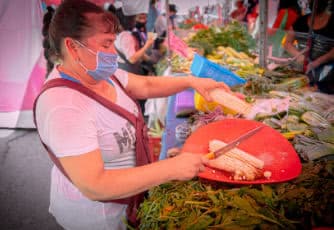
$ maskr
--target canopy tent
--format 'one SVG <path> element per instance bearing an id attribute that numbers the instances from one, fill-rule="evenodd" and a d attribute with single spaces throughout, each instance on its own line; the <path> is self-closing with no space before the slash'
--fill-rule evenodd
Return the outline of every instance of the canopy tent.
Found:
<path id="1" fill-rule="evenodd" d="M 0 73 L 0 127 L 4 128 L 34 128 L 32 113 L 33 102 L 39 91 L 44 81 L 46 71 L 45 66 L 45 61 L 43 57 L 42 40 L 41 31 L 42 27 L 43 9 L 42 5 L 59 5 L 62 0 L 12 0 L 10 1 L 0 1 L 0 42 L 1 50 Z M 107 3 L 122 2 L 123 7 L 128 14 L 142 13 L 148 10 L 149 0 L 90 0 L 101 6 Z M 170 0 L 169 2 L 177 5 L 179 15 L 186 10 L 196 5 L 203 6 L 220 2 L 224 2 L 224 0 L 210 0 L 204 1 L 200 0 L 186 1 L 182 1 Z M 166 0 L 160 0 L 162 4 Z"/>
<path id="2" fill-rule="evenodd" d="M 13 128 L 13 127 L 28 128 L 34 127 L 33 123 L 31 110 L 33 105 L 33 102 L 44 80 L 45 74 L 45 65 L 42 57 L 42 38 L 41 33 L 43 13 L 40 0 L 13 0 L 9 1 L 0 1 L 0 48 L 1 52 L 0 71 L 0 127 Z"/>

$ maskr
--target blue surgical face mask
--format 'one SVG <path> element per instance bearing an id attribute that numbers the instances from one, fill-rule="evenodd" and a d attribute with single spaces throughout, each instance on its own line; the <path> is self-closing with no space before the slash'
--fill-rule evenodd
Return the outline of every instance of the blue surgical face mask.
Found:
<path id="1" fill-rule="evenodd" d="M 90 52 L 95 55 L 96 55 L 96 60 L 97 64 L 95 70 L 88 70 L 79 60 L 79 64 L 85 69 L 87 74 L 89 75 L 97 81 L 103 80 L 107 80 L 108 79 L 114 74 L 118 67 L 117 59 L 118 55 L 116 54 L 108 53 L 100 51 L 96 52 L 95 52 L 80 42 L 78 40 L 77 43 L 84 47 Z"/>

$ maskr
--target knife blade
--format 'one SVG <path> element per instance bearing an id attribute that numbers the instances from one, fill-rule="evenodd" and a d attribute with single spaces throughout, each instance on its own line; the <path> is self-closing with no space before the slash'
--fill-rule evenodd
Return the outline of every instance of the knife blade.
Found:
<path id="1" fill-rule="evenodd" d="M 232 149 L 236 147 L 243 141 L 249 138 L 261 130 L 264 126 L 259 126 L 243 134 L 234 140 L 230 142 L 226 145 L 224 147 L 220 148 L 213 152 L 211 152 L 205 155 L 208 159 L 213 159 L 218 157 L 224 154 Z"/>

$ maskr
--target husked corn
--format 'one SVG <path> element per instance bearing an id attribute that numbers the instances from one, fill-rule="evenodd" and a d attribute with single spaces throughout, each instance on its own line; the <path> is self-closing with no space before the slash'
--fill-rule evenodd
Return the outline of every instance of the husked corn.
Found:
<path id="1" fill-rule="evenodd" d="M 232 149 L 228 152 L 223 155 L 225 155 L 238 159 L 251 165 L 259 169 L 263 169 L 264 163 L 263 161 L 251 155 L 240 149 L 236 148 Z M 214 152 L 214 151 L 227 145 L 225 142 L 218 140 L 211 140 L 209 144 L 209 148 L 210 152 Z"/>
<path id="2" fill-rule="evenodd" d="M 236 96 L 222 89 L 215 89 L 210 92 L 210 95 L 214 101 L 231 110 L 243 115 L 245 115 L 249 114 L 252 108 L 252 106 L 248 103 L 246 101 L 242 100 Z"/>
<path id="3" fill-rule="evenodd" d="M 231 150 L 215 159 L 209 161 L 209 165 L 212 167 L 229 172 L 231 173 L 234 180 L 254 180 L 258 178 L 263 176 L 263 172 L 264 162 L 261 160 L 237 148 Z M 219 140 L 212 140 L 209 144 L 209 148 L 210 152 L 212 152 L 226 145 L 227 144 Z"/>

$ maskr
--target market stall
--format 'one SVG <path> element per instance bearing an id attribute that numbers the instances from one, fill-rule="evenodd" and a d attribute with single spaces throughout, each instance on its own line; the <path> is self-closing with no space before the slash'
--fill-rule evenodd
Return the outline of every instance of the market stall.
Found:
<path id="1" fill-rule="evenodd" d="M 248 123 L 266 127 L 267 131 L 255 141 L 243 144 L 239 147 L 264 162 L 264 169 L 270 168 L 270 174 L 253 179 L 235 177 L 236 171 L 223 170 L 210 166 L 195 179 L 187 182 L 173 182 L 159 186 L 149 191 L 149 196 L 140 208 L 141 229 L 310 229 L 322 226 L 334 227 L 333 216 L 334 201 L 332 197 L 334 189 L 333 159 L 334 149 L 334 121 L 333 117 L 334 97 L 317 91 L 308 85 L 308 77 L 290 63 L 273 63 L 271 70 L 261 67 L 257 59 L 255 43 L 238 23 L 233 22 L 220 28 L 212 27 L 196 31 L 192 30 L 184 39 L 187 44 L 200 52 L 191 59 L 174 54 L 171 58 L 171 70 L 176 75 L 190 72 L 199 77 L 211 77 L 230 85 L 233 93 L 228 96 L 230 102 L 222 98 L 213 98 L 215 102 L 207 102 L 194 91 L 188 90 L 168 98 L 168 107 L 161 142 L 160 161 L 175 154 L 175 147 L 195 153 L 204 154 L 209 152 L 209 140 L 214 138 L 233 143 L 233 137 L 225 138 L 240 127 L 245 128 Z M 158 64 L 158 69 L 164 69 L 168 63 L 163 60 Z M 241 127 L 238 122 L 246 122 Z"/>

